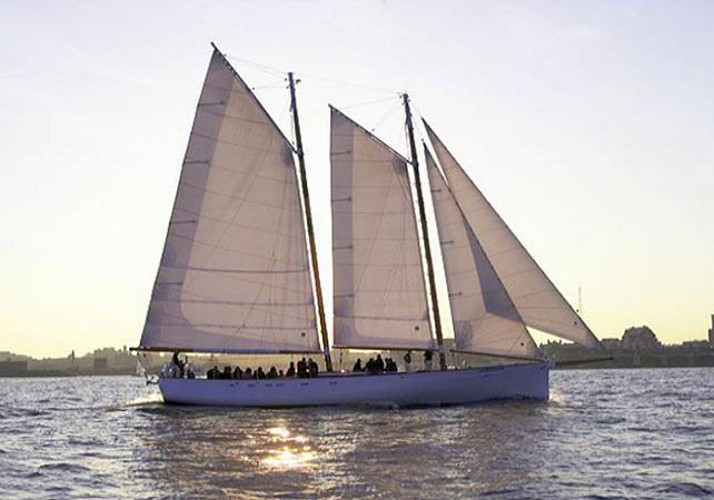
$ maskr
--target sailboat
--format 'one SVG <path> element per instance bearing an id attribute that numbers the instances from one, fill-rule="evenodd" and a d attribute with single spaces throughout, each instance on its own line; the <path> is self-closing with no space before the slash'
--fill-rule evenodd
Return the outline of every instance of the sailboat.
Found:
<path id="1" fill-rule="evenodd" d="M 371 404 L 397 406 L 466 404 L 504 398 L 549 399 L 549 363 L 530 335 L 529 326 L 595 349 L 603 347 L 535 262 L 426 122 L 425 126 L 435 157 L 425 143 L 426 167 L 449 297 L 437 297 L 431 248 L 408 96 L 403 95 L 411 159 L 404 157 L 339 110 L 331 106 L 331 187 L 334 320 L 330 347 L 312 220 L 293 74 L 288 74 L 296 146 L 287 138 L 215 44 L 196 112 L 161 258 L 138 350 L 244 354 L 308 353 L 324 355 L 325 371 L 314 378 L 287 377 L 252 380 L 159 377 L 158 384 L 166 403 L 247 407 L 276 407 Z M 439 370 L 372 374 L 335 372 L 331 357 L 333 349 L 412 350 L 435 352 Z M 447 366 L 439 305 L 451 308 L 456 351 L 492 356 L 506 360 L 503 364 L 455 369 Z"/>

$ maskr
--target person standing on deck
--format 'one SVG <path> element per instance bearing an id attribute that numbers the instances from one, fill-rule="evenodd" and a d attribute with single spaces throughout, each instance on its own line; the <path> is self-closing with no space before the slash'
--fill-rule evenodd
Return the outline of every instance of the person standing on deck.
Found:
<path id="1" fill-rule="evenodd" d="M 173 353 L 171 362 L 174 367 L 174 378 L 183 378 L 184 374 L 184 365 L 179 358 L 179 352 L 177 351 Z"/>
<path id="2" fill-rule="evenodd" d="M 407 351 L 403 358 L 405 365 L 405 370 L 407 373 L 411 371 L 411 351 Z"/>
<path id="3" fill-rule="evenodd" d="M 428 349 L 424 351 L 424 368 L 427 372 L 432 370 L 432 363 L 433 355 L 432 351 Z"/>

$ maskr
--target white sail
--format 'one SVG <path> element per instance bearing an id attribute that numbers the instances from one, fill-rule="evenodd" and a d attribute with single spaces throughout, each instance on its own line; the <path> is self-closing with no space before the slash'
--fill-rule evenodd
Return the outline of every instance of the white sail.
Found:
<path id="1" fill-rule="evenodd" d="M 141 341 L 142 348 L 164 348 L 210 352 L 234 352 L 319 351 L 313 294 L 308 261 L 304 223 L 291 146 L 249 89 L 218 51 L 214 51 L 198 105 L 168 229 L 168 233 Z"/>
<path id="2" fill-rule="evenodd" d="M 424 277 L 406 160 L 336 109 L 331 108 L 331 145 L 334 286 L 334 344 L 339 347 L 368 348 L 433 348 L 424 284 Z"/>
<path id="3" fill-rule="evenodd" d="M 424 122 L 431 142 L 448 181 L 449 187 L 469 224 L 477 236 L 478 240 L 524 323 L 528 326 L 586 346 L 601 349 L 599 341 L 566 301 L 460 166 L 429 126 Z"/>
<path id="4" fill-rule="evenodd" d="M 457 350 L 502 356 L 531 358 L 540 357 L 541 353 L 525 327 L 515 307 L 485 254 L 475 234 L 468 224 L 425 145 L 425 154 L 445 272 L 454 327 L 455 345 Z"/>

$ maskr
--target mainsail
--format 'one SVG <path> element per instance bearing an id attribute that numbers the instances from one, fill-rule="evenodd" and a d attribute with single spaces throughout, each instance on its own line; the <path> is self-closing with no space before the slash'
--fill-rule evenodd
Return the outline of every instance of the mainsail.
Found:
<path id="1" fill-rule="evenodd" d="M 414 208 L 405 159 L 336 109 L 331 108 L 331 139 L 334 293 L 334 345 L 339 347 L 370 348 L 433 348 Z"/>
<path id="2" fill-rule="evenodd" d="M 477 237 L 480 245 L 525 325 L 592 348 L 602 349 L 601 344 L 551 282 L 457 162 L 426 122 L 424 122 L 428 135 L 447 180 L 449 188 L 469 225 Z"/>
<path id="3" fill-rule="evenodd" d="M 502 356 L 532 358 L 539 357 L 541 353 L 525 327 L 514 305 L 455 200 L 429 151 L 425 145 L 425 156 L 445 272 L 454 328 L 456 350 Z"/>
<path id="4" fill-rule="evenodd" d="M 292 147 L 246 85 L 219 52 L 214 50 L 199 101 L 183 165 L 164 250 L 155 283 L 140 346 L 144 348 L 162 348 L 214 352 L 319 352 L 312 284 L 310 276 L 304 224 Z"/>

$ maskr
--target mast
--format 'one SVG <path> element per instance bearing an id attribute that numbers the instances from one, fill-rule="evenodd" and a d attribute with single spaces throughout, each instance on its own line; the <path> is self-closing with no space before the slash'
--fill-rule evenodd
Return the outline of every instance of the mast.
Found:
<path id="1" fill-rule="evenodd" d="M 424 203 L 421 184 L 413 128 L 413 126 L 408 94 L 402 94 L 406 117 L 407 132 L 410 149 L 411 162 L 413 167 L 421 227 L 424 243 L 424 248 L 427 267 L 427 272 L 435 325 L 435 331 L 439 354 L 439 362 L 441 370 L 447 370 L 446 358 L 437 297 L 433 266 L 427 228 Z"/>
<path id="2" fill-rule="evenodd" d="M 316 248 L 311 211 L 304 157 L 298 113 L 295 88 L 295 84 L 293 73 L 289 71 L 288 76 L 291 100 L 291 106 L 295 131 L 296 149 L 300 172 L 302 193 L 303 197 L 306 218 L 311 260 L 316 290 L 319 321 L 324 354 L 326 371 L 331 372 L 333 371 L 326 325 L 324 306 L 319 272 Z"/>

